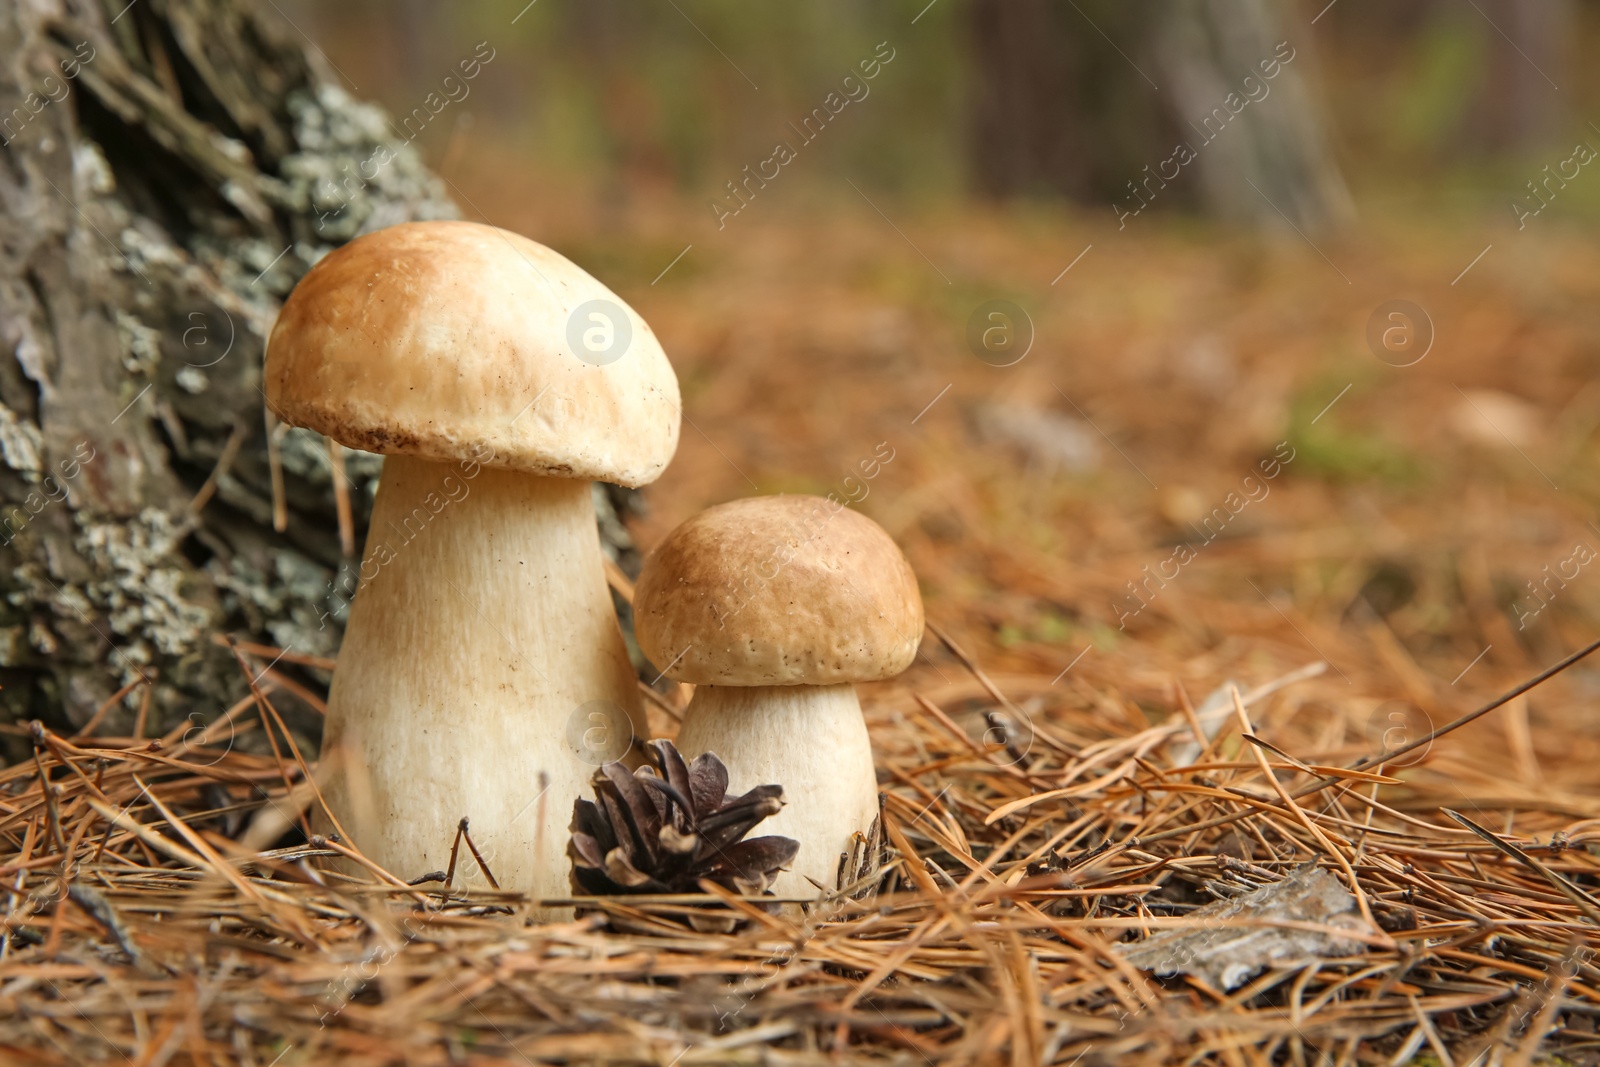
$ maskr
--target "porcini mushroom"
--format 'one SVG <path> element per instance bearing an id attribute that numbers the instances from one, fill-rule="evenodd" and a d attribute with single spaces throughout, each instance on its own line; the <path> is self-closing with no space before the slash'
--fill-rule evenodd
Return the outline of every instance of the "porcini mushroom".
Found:
<path id="1" fill-rule="evenodd" d="M 334 815 L 367 856 L 406 879 L 446 867 L 458 821 L 468 816 L 474 840 L 502 886 L 538 896 L 567 896 L 566 821 L 594 769 L 645 737 L 637 688 L 605 580 L 590 480 L 638 486 L 655 480 L 676 450 L 680 407 L 675 374 L 648 326 L 599 282 L 556 252 L 514 233 L 471 222 L 439 221 L 396 225 L 359 238 L 325 256 L 300 282 L 281 310 L 268 346 L 264 387 L 270 409 L 284 421 L 321 432 L 346 446 L 386 455 L 360 573 L 328 702 L 323 750 L 337 768 L 325 792 Z"/>
<path id="2" fill-rule="evenodd" d="M 737 792 L 768 781 L 783 786 L 787 806 L 766 824 L 770 832 L 801 842 L 794 864 L 774 885 L 779 896 L 815 894 L 810 880 L 832 889 L 854 833 L 868 831 L 878 811 L 877 784 L 869 737 L 853 683 L 894 677 L 912 663 L 923 631 L 923 609 L 914 573 L 884 529 L 864 516 L 829 500 L 810 496 L 771 496 L 739 500 L 707 509 L 673 530 L 648 557 L 635 588 L 635 627 L 641 650 L 673 678 L 696 685 L 676 742 L 686 758 L 712 751 L 727 764 Z"/>

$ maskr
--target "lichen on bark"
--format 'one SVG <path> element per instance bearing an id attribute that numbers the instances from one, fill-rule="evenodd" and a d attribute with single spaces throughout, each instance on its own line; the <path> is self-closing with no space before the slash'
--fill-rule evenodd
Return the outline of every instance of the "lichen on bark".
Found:
<path id="1" fill-rule="evenodd" d="M 0 12 L 0 333 L 8 358 L 0 374 L 0 721 L 39 718 L 68 729 L 80 725 L 122 686 L 139 682 L 111 713 L 106 729 L 127 728 L 150 683 L 149 735 L 194 717 L 207 722 L 246 691 L 245 678 L 218 633 L 315 657 L 337 650 L 346 596 L 333 596 L 345 559 L 338 534 L 332 456 L 322 437 L 273 423 L 259 388 L 263 346 L 280 301 L 320 256 L 360 233 L 410 219 L 456 217 L 442 185 L 380 109 L 356 99 L 266 10 L 247 0 L 148 0 L 119 13 L 93 0 L 38 0 Z M 380 457 L 342 452 L 358 548 L 381 466 Z M 315 692 L 327 679 L 315 668 L 283 661 L 276 668 Z M 315 715 L 285 696 L 292 726 L 314 737 Z M 68 91 L 40 96 L 45 76 Z M 6 735 L 12 758 L 23 753 L 21 737 Z"/>

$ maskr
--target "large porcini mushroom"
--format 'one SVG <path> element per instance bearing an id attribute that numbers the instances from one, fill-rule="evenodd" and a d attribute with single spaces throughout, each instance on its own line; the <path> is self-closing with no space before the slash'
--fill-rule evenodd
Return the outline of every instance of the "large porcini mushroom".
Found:
<path id="1" fill-rule="evenodd" d="M 697 685 L 676 742 L 686 758 L 713 751 L 729 766 L 735 792 L 766 782 L 781 783 L 788 805 L 768 822 L 769 831 L 801 842 L 793 867 L 774 886 L 780 896 L 816 893 L 808 878 L 831 889 L 855 833 L 868 830 L 878 812 L 876 779 L 869 738 L 853 683 L 892 677 L 914 659 L 923 629 L 923 610 L 915 575 L 892 539 L 873 521 L 832 501 L 810 496 L 766 496 L 735 501 L 703 511 L 672 531 L 648 557 L 635 589 L 635 629 L 642 651 L 674 678 Z"/>
<path id="2" fill-rule="evenodd" d="M 590 480 L 637 486 L 656 480 L 675 451 L 681 414 L 676 376 L 647 324 L 600 283 L 558 253 L 516 234 L 476 223 L 440 221 L 398 225 L 366 235 L 330 253 L 308 272 L 286 301 L 270 337 L 265 374 L 267 404 L 278 417 L 351 447 L 387 455 L 327 709 L 324 752 L 336 769 L 326 792 L 332 812 L 367 856 L 407 879 L 447 865 L 458 820 L 469 816 L 473 838 L 502 886 L 540 896 L 567 896 L 566 819 L 594 769 L 646 736 L 635 681 L 605 581 Z"/>

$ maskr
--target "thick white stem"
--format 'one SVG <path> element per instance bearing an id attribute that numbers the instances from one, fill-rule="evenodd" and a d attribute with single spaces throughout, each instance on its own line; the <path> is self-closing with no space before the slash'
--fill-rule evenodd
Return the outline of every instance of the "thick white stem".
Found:
<path id="1" fill-rule="evenodd" d="M 625 752 L 630 728 L 644 736 L 637 689 L 606 585 L 589 483 L 390 456 L 385 463 L 361 572 L 328 702 L 323 753 L 334 769 L 326 794 L 335 813 L 364 853 L 405 880 L 447 867 L 458 821 L 469 816 L 471 835 L 502 887 L 544 897 L 570 896 L 565 848 L 574 799 L 589 792 L 589 778 L 602 756 Z M 461 848 L 456 879 L 485 885 L 466 847 Z"/>
<path id="2" fill-rule="evenodd" d="M 780 835 L 798 839 L 801 847 L 790 871 L 781 876 L 773 890 L 780 896 L 815 896 L 816 891 L 806 876 L 831 889 L 835 885 L 841 853 L 849 851 L 853 832 L 868 830 L 878 811 L 877 785 L 869 738 L 853 684 L 753 687 L 699 686 L 685 713 L 677 744 L 686 760 L 709 750 L 722 758 L 730 773 L 730 796 L 772 782 L 784 786 L 786 807 L 754 828 L 749 836 Z"/>

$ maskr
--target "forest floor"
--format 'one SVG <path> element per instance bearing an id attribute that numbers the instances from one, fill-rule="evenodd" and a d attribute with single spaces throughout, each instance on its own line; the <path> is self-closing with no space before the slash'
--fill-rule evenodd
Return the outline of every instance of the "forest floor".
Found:
<path id="1" fill-rule="evenodd" d="M 616 233 L 607 214 L 495 219 L 560 246 L 607 280 L 651 322 L 677 367 L 686 400 L 681 446 L 636 534 L 645 549 L 701 507 L 754 492 L 836 493 L 882 524 L 905 549 L 922 581 L 930 618 L 981 658 L 989 672 L 1054 681 L 1042 701 L 1094 701 L 1115 690 L 1127 716 L 1171 713 L 1175 683 L 1202 695 L 1228 678 L 1249 686 L 1320 659 L 1329 672 L 1285 697 L 1275 716 L 1343 722 L 1353 747 L 1445 722 L 1600 634 L 1600 436 L 1600 256 L 1591 242 L 1491 227 L 1398 227 L 1388 236 L 1310 243 L 1292 232 L 1266 239 L 1197 228 L 1088 225 L 1055 212 L 970 213 L 892 221 L 859 202 L 808 220 L 739 218 L 677 259 L 684 219 L 647 213 Z M 1507 790 L 1588 781 L 1600 756 L 1600 662 L 1578 667 L 1477 731 L 1494 737 Z M 972 315 L 992 300 L 1010 301 L 1032 321 L 1033 346 L 1010 367 L 983 361 L 968 340 Z M 1367 333 L 1397 300 L 1424 308 L 1432 329 L 1419 323 L 1410 349 L 1373 348 Z M 903 682 L 934 690 L 952 679 L 933 649 Z"/>
<path id="2" fill-rule="evenodd" d="M 807 219 L 749 210 L 719 232 L 696 212 L 534 207 L 488 182 L 472 190 L 493 221 L 553 245 L 606 281 L 651 323 L 680 374 L 686 411 L 679 452 L 633 532 L 645 550 L 700 507 L 755 492 L 837 493 L 888 529 L 919 572 L 933 634 L 903 677 L 861 689 L 885 786 L 899 878 L 877 900 L 803 927 L 775 916 L 734 937 L 685 934 L 638 913 L 629 933 L 602 933 L 584 922 L 521 928 L 457 900 L 399 940 L 369 890 L 336 892 L 296 881 L 291 865 L 314 849 L 278 857 L 278 876 L 178 878 L 124 822 L 98 890 L 122 928 L 50 896 L 50 825 L 65 827 L 57 849 L 92 869 L 89 794 L 7 800 L 29 829 L 22 854 L 0 857 L 36 897 L 36 942 L 0 964 L 0 1009 L 21 1013 L 0 1040 L 64 1062 L 99 1038 L 126 1054 L 196 1063 L 229 1049 L 284 1066 L 335 1053 L 350 1062 L 817 1062 L 1262 1061 L 1532 1059 L 1542 1038 L 1569 1063 L 1595 1062 L 1600 865 L 1600 661 L 1581 663 L 1480 719 L 1382 766 L 1330 771 L 1414 743 L 1600 636 L 1600 379 L 1599 251 L 1592 242 L 1485 227 L 1396 225 L 1387 236 L 1251 237 L 1142 219 L 1123 230 L 1046 211 L 919 213 L 854 201 Z M 1363 888 L 1362 954 L 1276 968 L 1233 992 L 1201 977 L 1154 979 L 1106 948 L 1132 927 L 1179 923 L 1204 896 L 1279 884 L 1309 859 Z M 270 782 L 274 761 L 238 752 L 203 771 L 175 752 L 160 794 L 179 815 L 206 807 L 197 781 Z M 1425 308 L 1434 333 L 1424 355 L 1368 341 L 1374 312 L 1397 299 Z M 81 741 L 46 754 L 72 766 L 111 759 L 103 790 L 117 805 L 138 800 L 129 759 Z M 982 346 L 992 300 L 1033 338 L 1021 359 Z M 1322 774 L 1339 798 L 1302 811 L 1279 790 L 1309 787 Z M 228 846 L 202 827 L 199 868 L 222 871 Z M 1451 809 L 1510 844 L 1498 845 L 1446 814 Z M 157 825 L 160 811 L 138 805 L 126 819 Z"/>

